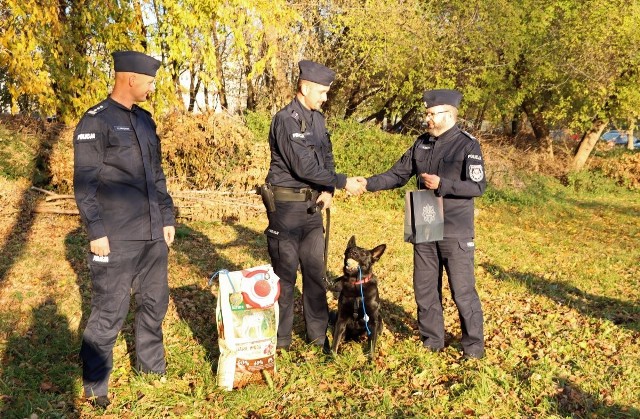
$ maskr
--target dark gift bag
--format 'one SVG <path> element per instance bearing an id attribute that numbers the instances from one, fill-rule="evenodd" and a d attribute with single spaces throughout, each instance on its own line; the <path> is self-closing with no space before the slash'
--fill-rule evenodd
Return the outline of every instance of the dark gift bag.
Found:
<path id="1" fill-rule="evenodd" d="M 405 210 L 404 241 L 412 243 L 417 243 L 437 241 L 443 239 L 444 222 L 442 197 L 435 196 L 434 190 L 417 190 L 415 191 L 407 191 L 405 198 Z"/>

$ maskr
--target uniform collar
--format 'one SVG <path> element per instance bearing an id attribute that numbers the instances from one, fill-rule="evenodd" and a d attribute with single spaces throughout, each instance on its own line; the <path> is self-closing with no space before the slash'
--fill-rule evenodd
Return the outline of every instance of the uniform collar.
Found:
<path id="1" fill-rule="evenodd" d="M 138 106 L 138 105 L 134 103 L 130 109 L 115 100 L 109 96 L 108 96 L 106 100 L 106 101 L 123 110 L 133 113 L 139 110 L 142 110 L 142 108 Z"/>
<path id="2" fill-rule="evenodd" d="M 424 139 L 430 141 L 446 142 L 450 140 L 455 138 L 458 133 L 460 132 L 460 128 L 456 125 L 455 125 L 437 137 L 432 136 L 427 133 L 423 135 Z"/>
<path id="3" fill-rule="evenodd" d="M 293 102 L 294 106 L 299 113 L 301 118 L 306 119 L 304 120 L 308 123 L 310 126 L 313 120 L 313 110 L 308 109 L 301 103 L 297 97 L 295 97 Z"/>

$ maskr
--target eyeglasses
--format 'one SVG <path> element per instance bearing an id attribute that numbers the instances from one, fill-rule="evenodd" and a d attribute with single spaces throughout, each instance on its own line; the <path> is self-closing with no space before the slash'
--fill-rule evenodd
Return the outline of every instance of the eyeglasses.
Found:
<path id="1" fill-rule="evenodd" d="M 426 118 L 430 118 L 432 119 L 437 115 L 442 113 L 449 112 L 448 110 L 443 110 L 445 111 L 433 112 L 426 112 L 425 115 Z"/>

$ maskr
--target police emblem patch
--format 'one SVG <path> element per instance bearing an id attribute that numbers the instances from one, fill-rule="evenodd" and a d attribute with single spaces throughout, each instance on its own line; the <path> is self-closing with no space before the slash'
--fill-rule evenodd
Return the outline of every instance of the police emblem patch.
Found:
<path id="1" fill-rule="evenodd" d="M 433 221 L 435 221 L 436 212 L 434 206 L 430 205 L 426 205 L 423 209 L 422 214 L 424 221 L 428 223 L 429 224 L 433 223 Z"/>
<path id="2" fill-rule="evenodd" d="M 484 175 L 483 169 L 482 165 L 469 165 L 469 176 L 472 181 L 478 182 L 484 179 Z"/>

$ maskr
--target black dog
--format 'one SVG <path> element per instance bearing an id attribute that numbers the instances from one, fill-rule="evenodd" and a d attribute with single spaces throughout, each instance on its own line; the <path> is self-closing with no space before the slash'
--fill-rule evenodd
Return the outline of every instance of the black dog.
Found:
<path id="1" fill-rule="evenodd" d="M 332 351 L 335 355 L 343 339 L 358 339 L 368 333 L 369 350 L 368 354 L 370 359 L 375 358 L 377 340 L 382 330 L 383 324 L 380 312 L 380 304 L 377 283 L 377 279 L 372 270 L 372 265 L 379 260 L 386 249 L 386 244 L 382 244 L 370 250 L 365 249 L 357 246 L 355 236 L 351 236 L 347 246 L 344 259 L 344 275 L 336 279 L 333 290 L 340 292 L 338 302 L 338 311 L 333 336 Z"/>

